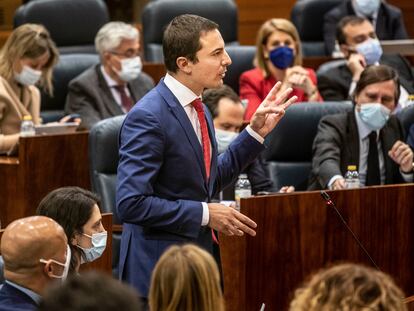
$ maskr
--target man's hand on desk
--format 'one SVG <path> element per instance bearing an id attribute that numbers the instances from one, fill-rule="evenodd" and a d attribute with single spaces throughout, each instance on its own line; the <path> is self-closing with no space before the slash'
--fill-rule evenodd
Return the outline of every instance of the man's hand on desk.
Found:
<path id="1" fill-rule="evenodd" d="M 398 164 L 399 165 L 402 172 L 408 174 L 413 172 L 413 153 L 410 147 L 406 144 L 401 141 L 398 140 L 393 146 L 389 152 L 388 153 L 392 160 Z"/>
<path id="2" fill-rule="evenodd" d="M 346 184 L 345 179 L 341 178 L 337 179 L 336 179 L 332 185 L 332 187 L 331 185 L 332 190 L 339 190 L 344 189 L 346 188 Z"/>
<path id="3" fill-rule="evenodd" d="M 244 235 L 246 233 L 252 236 L 256 235 L 254 228 L 256 228 L 257 224 L 249 218 L 239 212 L 233 208 L 229 207 L 219 203 L 208 203 L 209 215 L 209 221 L 208 226 L 226 235 L 231 236 L 235 235 L 240 236 Z"/>

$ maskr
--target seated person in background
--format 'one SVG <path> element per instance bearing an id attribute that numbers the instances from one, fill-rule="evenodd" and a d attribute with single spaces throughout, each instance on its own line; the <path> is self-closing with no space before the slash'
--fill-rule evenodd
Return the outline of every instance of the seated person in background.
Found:
<path id="1" fill-rule="evenodd" d="M 330 188 L 335 189 L 345 189 L 346 185 L 344 178 L 348 165 L 356 165 L 358 170 L 360 185 L 364 186 L 413 182 L 413 153 L 410 147 L 404 143 L 405 139 L 402 127 L 399 121 L 394 115 L 390 115 L 395 108 L 399 97 L 399 83 L 397 73 L 390 67 L 383 65 L 367 67 L 362 73 L 356 86 L 353 98 L 354 102 L 354 108 L 351 112 L 326 116 L 321 119 L 313 145 L 313 159 L 309 190 Z"/>
<path id="2" fill-rule="evenodd" d="M 407 308 L 403 300 L 405 296 L 401 289 L 397 286 L 391 277 L 384 273 L 375 269 L 356 264 L 347 263 L 334 266 L 320 271 L 310 278 L 310 279 L 303 287 L 296 290 L 294 298 L 290 305 L 289 311 L 316 311 L 325 310 L 348 311 L 366 310 L 375 311 L 387 310 L 400 311 L 406 311 Z"/>
<path id="3" fill-rule="evenodd" d="M 236 138 L 243 126 L 243 117 L 245 110 L 237 94 L 226 84 L 221 87 L 216 89 L 209 89 L 205 91 L 202 96 L 203 102 L 208 108 L 211 114 L 212 114 L 219 154 L 223 153 Z M 278 190 L 273 188 L 273 184 L 267 175 L 264 160 L 260 157 L 253 161 L 244 171 L 248 176 L 252 189 L 252 194 L 256 194 L 261 191 L 273 192 Z M 295 189 L 291 186 L 282 188 L 280 192 L 291 192 Z"/>
<path id="4" fill-rule="evenodd" d="M 100 29 L 95 38 L 95 46 L 100 56 L 101 63 L 90 68 L 71 81 L 68 88 L 68 92 L 65 109 L 68 113 L 76 113 L 80 115 L 82 120 L 81 127 L 87 128 L 91 128 L 94 124 L 103 119 L 127 113 L 137 101 L 151 89 L 154 85 L 152 80 L 149 76 L 142 72 L 142 63 L 139 56 L 140 50 L 139 34 L 136 28 L 122 22 L 109 22 Z"/>
<path id="5" fill-rule="evenodd" d="M 386 40 L 409 39 L 404 24 L 403 17 L 399 8 L 379 0 L 346 0 L 325 14 L 324 19 L 324 38 L 327 55 L 331 55 L 335 47 L 335 30 L 340 20 L 346 16 L 358 16 L 363 17 L 371 21 L 372 24 L 375 25 L 375 32 L 380 40 Z"/>
<path id="6" fill-rule="evenodd" d="M 347 16 L 341 20 L 337 27 L 337 39 L 341 49 L 346 59 L 346 63 L 337 67 L 332 68 L 322 75 L 318 75 L 318 88 L 325 100 L 349 100 L 364 68 L 371 65 L 385 64 L 395 69 L 398 73 L 401 85 L 401 92 L 399 109 L 404 107 L 408 100 L 408 94 L 414 94 L 414 76 L 410 65 L 407 60 L 400 55 L 394 54 L 383 55 L 381 47 L 372 25 L 366 18 L 355 16 Z"/>
<path id="7" fill-rule="evenodd" d="M 99 207 L 100 201 L 96 195 L 88 191 L 78 187 L 63 187 L 53 191 L 43 198 L 37 209 L 36 214 L 46 216 L 53 219 L 62 226 L 66 234 L 71 251 L 71 255 L 69 273 L 77 273 L 81 264 L 87 262 L 91 262 L 100 257 L 106 248 L 107 234 L 101 222 L 102 219 Z"/>
<path id="8" fill-rule="evenodd" d="M 52 283 L 55 279 L 65 280 L 68 272 L 70 256 L 70 249 L 67 244 L 66 236 L 61 226 L 51 219 L 43 216 L 35 216 L 20 219 L 15 221 L 8 225 L 3 234 L 1 241 L 1 251 L 4 261 L 4 276 L 6 280 L 0 290 L 0 310 L 35 310 L 45 292 L 46 287 Z"/>
<path id="9" fill-rule="evenodd" d="M 290 93 L 298 97 L 297 102 L 308 101 L 322 101 L 318 91 L 315 72 L 311 69 L 302 67 L 302 56 L 300 39 L 297 31 L 294 25 L 289 21 L 285 19 L 278 19 L 274 18 L 267 21 L 263 24 L 259 30 L 256 41 L 256 53 L 254 63 L 256 68 L 243 73 L 240 78 L 240 97 L 247 100 L 247 108 L 245 114 L 245 120 L 249 120 L 260 104 L 277 81 L 283 81 L 282 90 L 292 87 L 294 92 Z"/>
<path id="10" fill-rule="evenodd" d="M 93 311 L 140 311 L 141 308 L 136 291 L 121 282 L 106 275 L 95 272 L 87 272 L 80 275 L 72 275 L 63 285 L 57 284 L 47 290 L 39 306 L 38 311 L 82 311 L 86 310 Z"/>
<path id="11" fill-rule="evenodd" d="M 20 126 L 24 116 L 30 115 L 35 125 L 40 124 L 40 93 L 36 84 L 44 88 L 48 93 L 52 94 L 53 90 L 52 85 L 52 74 L 53 68 L 58 60 L 58 51 L 47 30 L 42 25 L 28 24 L 24 24 L 13 31 L 0 51 L 0 153 L 5 153 L 12 149 L 19 139 Z"/>
<path id="12" fill-rule="evenodd" d="M 177 310 L 220 311 L 224 311 L 224 301 L 220 284 L 220 277 L 217 265 L 214 259 L 209 253 L 197 246 L 191 244 L 182 246 L 172 246 L 164 252 L 153 270 L 149 294 L 149 309 L 152 311 Z"/>

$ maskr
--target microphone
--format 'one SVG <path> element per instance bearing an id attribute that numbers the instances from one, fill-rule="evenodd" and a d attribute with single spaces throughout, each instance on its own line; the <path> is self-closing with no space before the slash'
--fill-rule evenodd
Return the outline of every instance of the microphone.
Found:
<path id="1" fill-rule="evenodd" d="M 368 252 L 356 235 L 349 226 L 341 214 L 339 210 L 338 210 L 328 194 L 324 191 L 323 190 L 320 192 L 327 205 L 333 209 L 339 217 L 339 218 L 347 229 L 351 234 L 359 246 L 364 252 L 369 259 L 372 264 L 374 265 L 377 270 L 381 271 L 380 269 Z"/>

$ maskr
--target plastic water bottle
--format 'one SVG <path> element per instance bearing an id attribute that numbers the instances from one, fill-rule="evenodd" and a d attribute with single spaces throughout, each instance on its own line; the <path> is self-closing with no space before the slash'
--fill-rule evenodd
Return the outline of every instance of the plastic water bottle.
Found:
<path id="1" fill-rule="evenodd" d="M 247 177 L 247 174 L 240 174 L 238 179 L 235 185 L 235 194 L 236 208 L 239 212 L 240 210 L 240 199 L 242 198 L 246 198 L 250 197 L 252 193 L 251 189 L 251 185 Z"/>
<path id="2" fill-rule="evenodd" d="M 21 124 L 20 135 L 22 137 L 34 136 L 35 135 L 35 131 L 34 124 L 30 115 L 25 115 Z"/>
<path id="3" fill-rule="evenodd" d="M 359 188 L 360 186 L 359 179 L 359 175 L 357 169 L 358 168 L 354 165 L 350 165 L 347 167 L 347 171 L 345 175 L 346 188 L 349 189 Z"/>

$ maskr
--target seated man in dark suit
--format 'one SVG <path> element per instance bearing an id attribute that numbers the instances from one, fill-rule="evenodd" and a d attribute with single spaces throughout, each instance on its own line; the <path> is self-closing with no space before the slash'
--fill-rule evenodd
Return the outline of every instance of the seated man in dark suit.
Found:
<path id="1" fill-rule="evenodd" d="M 402 127 L 399 121 L 391 112 L 395 109 L 399 96 L 399 83 L 397 73 L 390 67 L 383 65 L 370 66 L 363 71 L 354 91 L 354 109 L 350 112 L 325 116 L 320 122 L 313 146 L 313 161 L 309 190 L 329 188 L 334 189 L 343 189 L 347 186 L 344 178 L 348 165 L 356 165 L 359 175 L 359 185 L 364 186 L 409 182 L 413 182 L 413 152 L 407 144 L 403 143 L 405 140 Z"/>
<path id="2" fill-rule="evenodd" d="M 204 92 L 202 97 L 210 112 L 212 114 L 219 154 L 223 153 L 236 138 L 243 126 L 244 115 L 245 109 L 236 93 L 228 85 L 224 85 L 216 89 L 209 89 Z M 252 194 L 256 194 L 261 191 L 270 192 L 278 191 L 273 186 L 273 182 L 268 178 L 264 161 L 260 156 L 243 171 L 246 173 L 251 184 Z M 233 189 L 226 188 L 223 192 L 225 197 L 222 199 L 227 199 L 234 200 L 234 187 L 229 187 Z M 282 188 L 280 192 L 291 192 L 295 189 L 291 186 Z"/>
<path id="3" fill-rule="evenodd" d="M 371 21 L 374 26 L 375 24 L 375 32 L 380 40 L 386 40 L 409 39 L 405 27 L 401 10 L 396 7 L 379 0 L 346 0 L 325 14 L 324 19 L 324 38 L 326 51 L 328 55 L 331 55 L 335 47 L 335 29 L 340 20 L 346 16 L 357 16 L 364 17 Z"/>
<path id="4" fill-rule="evenodd" d="M 70 260 L 71 256 L 65 233 L 62 227 L 52 219 L 42 216 L 35 216 L 17 220 L 13 222 L 8 226 L 3 234 L 1 242 L 1 251 L 4 261 L 4 272 L 5 282 L 0 290 L 0 310 L 8 310 L 12 311 L 25 310 L 36 310 L 47 286 L 56 279 L 65 280 L 69 269 Z"/>
<path id="5" fill-rule="evenodd" d="M 335 67 L 322 74 L 318 75 L 318 88 L 324 100 L 349 100 L 362 72 L 366 66 L 382 64 L 388 65 L 396 70 L 399 76 L 401 85 L 399 105 L 398 109 L 403 108 L 408 102 L 408 95 L 414 93 L 414 77 L 412 69 L 407 60 L 400 55 L 395 54 L 383 55 L 382 50 L 372 25 L 367 19 L 356 16 L 347 16 L 339 22 L 337 29 L 337 39 L 340 45 L 341 50 L 345 56 L 346 60 L 346 64 Z"/>
<path id="6" fill-rule="evenodd" d="M 142 63 L 139 55 L 140 51 L 139 34 L 137 29 L 130 25 L 120 22 L 110 22 L 103 26 L 96 35 L 95 42 L 95 46 L 100 56 L 101 63 L 87 70 L 70 82 L 67 96 L 65 109 L 67 113 L 76 113 L 80 115 L 82 120 L 81 127 L 89 128 L 99 121 L 103 119 L 126 113 L 131 109 L 134 104 L 154 86 L 152 79 L 142 71 Z"/>

